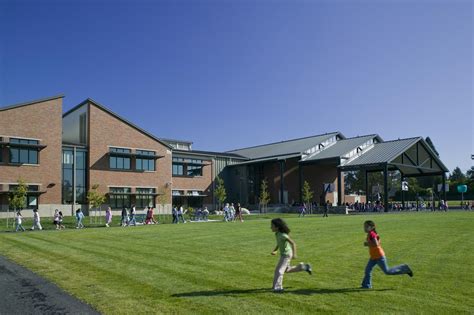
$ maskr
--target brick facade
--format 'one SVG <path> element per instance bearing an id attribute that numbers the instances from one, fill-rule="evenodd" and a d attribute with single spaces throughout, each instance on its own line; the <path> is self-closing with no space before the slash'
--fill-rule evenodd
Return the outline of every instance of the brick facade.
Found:
<path id="1" fill-rule="evenodd" d="M 46 192 L 39 196 L 38 202 L 40 214 L 49 216 L 55 207 L 60 207 L 61 201 L 61 186 L 62 126 L 62 96 L 44 101 L 40 101 L 26 105 L 0 111 L 0 135 L 6 143 L 11 138 L 27 138 L 39 140 L 41 145 L 47 146 L 38 153 L 39 165 L 17 164 L 10 164 L 8 147 L 2 148 L 2 162 L 0 162 L 0 189 L 8 190 L 8 185 L 16 183 L 20 177 L 28 184 L 39 184 L 39 190 Z M 0 206 L 4 211 L 8 206 L 8 195 L 1 195 Z M 30 211 L 25 211 L 23 216 L 31 216 Z M 4 215 L 1 211 L 0 215 Z"/>
<path id="2" fill-rule="evenodd" d="M 88 176 L 89 188 L 98 183 L 99 187 L 98 190 L 103 193 L 109 193 L 109 187 L 118 187 L 122 186 L 131 188 L 133 193 L 136 188 L 155 188 L 158 193 L 162 192 L 166 194 L 168 209 L 171 201 L 171 163 L 172 157 L 171 150 L 166 146 L 154 139 L 91 103 L 89 106 L 89 178 Z M 157 160 L 155 167 L 156 171 L 142 172 L 133 171 L 134 166 L 132 161 L 132 171 L 120 170 L 111 170 L 109 167 L 109 158 L 108 154 L 110 147 L 131 148 L 133 153 L 136 149 L 143 150 L 155 151 L 157 156 L 164 156 Z"/>

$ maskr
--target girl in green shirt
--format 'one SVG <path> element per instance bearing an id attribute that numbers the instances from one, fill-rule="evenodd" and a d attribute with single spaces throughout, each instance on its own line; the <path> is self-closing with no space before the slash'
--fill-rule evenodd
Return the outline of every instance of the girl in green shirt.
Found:
<path id="1" fill-rule="evenodd" d="M 301 263 L 296 266 L 291 266 L 290 263 L 292 258 L 297 258 L 296 251 L 296 244 L 288 235 L 290 230 L 285 222 L 279 218 L 271 220 L 271 229 L 275 233 L 277 244 L 271 254 L 276 255 L 279 249 L 280 253 L 280 259 L 275 269 L 273 285 L 273 291 L 278 293 L 283 292 L 283 277 L 284 273 L 288 273 L 304 271 L 311 275 L 312 273 L 312 268 L 310 264 Z"/>

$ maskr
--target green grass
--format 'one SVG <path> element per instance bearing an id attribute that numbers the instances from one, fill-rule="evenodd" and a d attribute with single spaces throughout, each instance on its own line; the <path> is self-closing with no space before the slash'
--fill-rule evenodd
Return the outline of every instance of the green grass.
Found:
<path id="1" fill-rule="evenodd" d="M 294 215 L 286 215 L 286 220 L 292 230 L 292 236 L 298 246 L 298 261 L 312 262 L 314 271 L 313 277 L 303 273 L 285 275 L 284 285 L 287 291 L 283 294 L 272 294 L 270 290 L 277 258 L 269 254 L 275 245 L 274 235 L 270 230 L 270 219 L 248 220 L 243 223 L 210 223 L 104 228 L 16 233 L 0 233 L 0 253 L 54 282 L 67 291 L 106 314 L 145 313 L 218 313 L 287 314 L 324 312 L 333 313 L 474 313 L 474 263 L 474 212 L 397 213 L 396 214 L 318 217 L 298 218 Z M 367 219 L 375 220 L 390 265 L 409 263 L 416 276 L 386 276 L 378 269 L 374 269 L 373 290 L 358 290 L 368 256 L 367 248 L 362 246 L 365 236 L 361 224 Z"/>

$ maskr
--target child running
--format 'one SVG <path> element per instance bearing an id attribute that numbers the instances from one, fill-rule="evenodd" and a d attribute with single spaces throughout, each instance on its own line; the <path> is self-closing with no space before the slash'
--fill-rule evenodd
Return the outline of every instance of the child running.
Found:
<path id="1" fill-rule="evenodd" d="M 283 292 L 283 277 L 284 273 L 288 273 L 304 271 L 311 275 L 312 273 L 312 268 L 310 264 L 301 263 L 294 267 L 293 268 L 290 264 L 292 258 L 297 258 L 296 251 L 296 244 L 289 236 L 290 230 L 285 222 L 279 218 L 271 220 L 271 230 L 275 233 L 277 244 L 271 254 L 276 256 L 278 249 L 280 252 L 280 259 L 275 269 L 273 285 L 273 290 L 275 293 L 279 293 Z"/>
<path id="2" fill-rule="evenodd" d="M 413 277 L 413 273 L 409 266 L 405 264 L 400 265 L 389 269 L 385 255 L 380 242 L 380 238 L 375 229 L 375 223 L 369 220 L 364 222 L 364 230 L 367 234 L 367 240 L 363 245 L 369 247 L 370 258 L 366 267 L 365 272 L 365 276 L 362 282 L 361 286 L 368 289 L 372 288 L 371 276 L 373 267 L 377 264 L 386 275 L 392 275 L 407 274 L 411 277 Z"/>

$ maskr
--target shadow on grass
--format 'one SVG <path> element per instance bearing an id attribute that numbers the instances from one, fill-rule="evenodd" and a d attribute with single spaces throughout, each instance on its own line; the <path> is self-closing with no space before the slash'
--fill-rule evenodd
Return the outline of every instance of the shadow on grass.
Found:
<path id="1" fill-rule="evenodd" d="M 228 296 L 246 294 L 273 293 L 272 289 L 266 288 L 261 288 L 257 289 L 228 290 L 205 291 L 201 291 L 189 292 L 170 295 L 173 297 L 188 297 L 211 296 Z M 286 288 L 283 294 L 309 295 L 326 294 L 335 294 L 357 292 L 389 291 L 394 289 L 373 289 L 351 288 L 329 289 L 325 288 L 309 289 L 301 289 L 293 290 L 290 288 Z"/>

